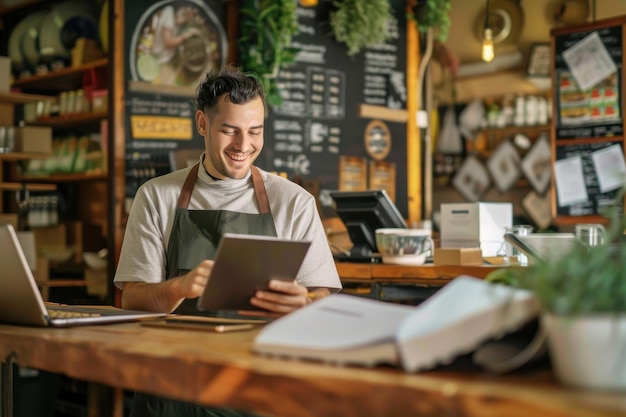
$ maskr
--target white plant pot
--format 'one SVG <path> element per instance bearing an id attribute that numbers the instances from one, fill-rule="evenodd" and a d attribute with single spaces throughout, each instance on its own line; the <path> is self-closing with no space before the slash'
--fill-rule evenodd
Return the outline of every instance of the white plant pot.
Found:
<path id="1" fill-rule="evenodd" d="M 607 390 L 626 390 L 626 315 L 598 315 L 582 317 L 566 317 L 544 314 L 541 318 L 542 325 L 547 332 L 549 351 L 555 374 L 561 382 L 569 385 L 587 388 Z"/>

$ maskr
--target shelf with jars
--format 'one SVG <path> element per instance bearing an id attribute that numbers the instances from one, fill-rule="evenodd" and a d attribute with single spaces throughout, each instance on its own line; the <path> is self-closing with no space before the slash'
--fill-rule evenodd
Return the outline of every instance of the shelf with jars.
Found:
<path id="1" fill-rule="evenodd" d="M 8 169 L 7 166 L 18 161 L 21 161 L 36 157 L 46 157 L 50 154 L 39 152 L 25 152 L 20 149 L 25 143 L 15 143 L 15 127 L 11 125 L 7 126 L 0 126 L 0 190 L 5 191 L 47 191 L 56 189 L 55 184 L 35 184 L 37 183 L 24 184 L 11 178 L 5 178 L 5 173 Z M 6 92 L 0 92 L 0 105 L 12 118 L 15 105 L 38 101 L 43 96 L 20 93 Z M 4 212 L 4 205 L 2 199 L 0 199 L 0 213 Z"/>
<path id="2" fill-rule="evenodd" d="M 522 156 L 527 152 L 541 135 L 549 135 L 551 127 L 550 123 L 551 117 L 551 101 L 549 96 L 535 95 L 509 94 L 501 97 L 485 99 L 483 102 L 485 110 L 482 126 L 473 141 L 468 141 L 468 152 L 475 152 L 488 159 L 504 140 L 511 140 Z"/>

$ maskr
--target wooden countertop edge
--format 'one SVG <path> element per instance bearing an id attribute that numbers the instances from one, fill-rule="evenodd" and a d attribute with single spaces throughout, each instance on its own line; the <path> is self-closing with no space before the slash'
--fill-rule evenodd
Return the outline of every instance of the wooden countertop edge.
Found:
<path id="1" fill-rule="evenodd" d="M 355 417 L 386 415 L 433 415 L 480 416 L 508 415 L 512 417 L 534 415 L 549 417 L 580 416 L 588 417 L 622 415 L 626 412 L 626 399 L 616 395 L 564 389 L 549 379 L 464 375 L 460 377 L 440 372 L 431 372 L 414 375 L 383 367 L 373 369 L 342 367 L 259 357 L 248 351 L 255 332 L 224 334 L 153 329 L 134 323 L 85 327 L 81 329 L 36 329 L 0 325 L 0 355 L 3 359 L 14 353 L 18 365 L 66 374 L 70 377 L 133 390 L 140 390 L 161 395 L 167 394 L 187 401 L 294 417 L 332 416 Z"/>

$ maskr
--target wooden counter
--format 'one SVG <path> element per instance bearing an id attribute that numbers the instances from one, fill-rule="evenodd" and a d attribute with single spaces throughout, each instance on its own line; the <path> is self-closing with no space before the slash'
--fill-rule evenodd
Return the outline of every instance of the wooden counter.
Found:
<path id="1" fill-rule="evenodd" d="M 552 375 L 546 369 L 503 377 L 444 371 L 409 374 L 385 366 L 371 369 L 342 367 L 261 357 L 252 353 L 250 347 L 257 330 L 225 334 L 152 328 L 135 323 L 122 324 L 78 327 L 65 329 L 35 328 L 0 325 L 0 357 L 6 364 L 13 360 L 19 365 L 67 375 L 73 378 L 205 404 L 224 406 L 276 416 L 293 417 L 334 417 L 435 416 L 586 417 L 626 415 L 626 396 L 565 388 L 554 382 Z"/>
<path id="2" fill-rule="evenodd" d="M 424 299 L 431 295 L 433 291 L 441 287 L 459 275 L 469 275 L 479 278 L 483 278 L 491 272 L 504 266 L 482 265 L 440 265 L 428 264 L 417 266 L 411 266 L 374 263 L 358 263 L 336 262 L 337 269 L 341 280 L 344 286 L 344 292 L 349 292 L 361 295 L 368 295 L 372 298 L 384 300 L 415 299 Z"/>

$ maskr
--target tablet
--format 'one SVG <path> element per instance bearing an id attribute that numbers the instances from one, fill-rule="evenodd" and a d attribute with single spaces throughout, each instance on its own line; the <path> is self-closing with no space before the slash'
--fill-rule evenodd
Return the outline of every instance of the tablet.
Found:
<path id="1" fill-rule="evenodd" d="M 294 281 L 311 243 L 305 240 L 291 240 L 268 236 L 224 233 L 216 251 L 215 261 L 206 287 L 198 302 L 198 309 L 202 311 L 231 310 L 259 310 L 248 302 L 257 289 L 267 289 L 270 280 L 276 279 Z"/>

